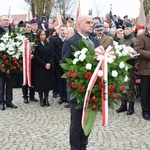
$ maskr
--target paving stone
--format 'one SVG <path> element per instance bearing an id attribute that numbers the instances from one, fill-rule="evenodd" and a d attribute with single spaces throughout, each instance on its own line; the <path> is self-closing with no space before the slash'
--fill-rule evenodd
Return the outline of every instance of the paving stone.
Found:
<path id="1" fill-rule="evenodd" d="M 13 90 L 14 95 L 14 99 L 13 103 L 19 107 L 16 109 L 6 108 L 6 111 L 0 111 L 0 150 L 70 150 L 69 141 L 69 137 L 70 115 L 70 110 L 63 107 L 64 104 L 59 105 L 58 102 L 59 97 L 53 99 L 50 92 L 50 107 L 40 107 L 39 102 L 29 102 L 29 104 L 24 104 L 20 87 Z M 145 121 L 142 117 L 140 101 L 138 99 L 135 103 L 135 112 L 132 116 L 127 116 L 125 112 L 117 114 L 115 110 L 119 107 L 115 105 L 115 109 L 109 109 L 109 119 L 108 126 L 104 127 L 101 126 L 101 112 L 98 112 L 97 119 L 95 123 L 91 133 L 89 137 L 89 142 L 87 150 L 150 150 L 150 141 L 149 143 L 150 136 L 150 121 Z M 38 95 L 36 92 L 36 97 L 38 100 Z"/>

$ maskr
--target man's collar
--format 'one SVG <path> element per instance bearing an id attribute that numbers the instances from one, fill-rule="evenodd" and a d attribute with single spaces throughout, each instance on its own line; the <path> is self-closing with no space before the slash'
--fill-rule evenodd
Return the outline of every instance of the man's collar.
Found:
<path id="1" fill-rule="evenodd" d="M 81 36 L 84 40 L 85 39 L 89 38 L 89 36 L 85 36 L 78 31 L 78 32 Z"/>

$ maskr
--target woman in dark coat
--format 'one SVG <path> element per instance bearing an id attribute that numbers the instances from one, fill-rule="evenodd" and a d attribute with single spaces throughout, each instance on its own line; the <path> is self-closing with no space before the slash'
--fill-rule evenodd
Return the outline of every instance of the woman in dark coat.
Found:
<path id="1" fill-rule="evenodd" d="M 53 76 L 52 72 L 53 54 L 53 47 L 50 43 L 46 41 L 46 34 L 44 30 L 38 30 L 37 34 L 36 35 L 36 43 L 34 55 L 35 59 L 35 74 L 34 89 L 39 93 L 40 103 L 40 104 L 43 108 L 46 104 L 46 106 L 50 106 L 48 99 L 49 91 L 53 89 Z"/>

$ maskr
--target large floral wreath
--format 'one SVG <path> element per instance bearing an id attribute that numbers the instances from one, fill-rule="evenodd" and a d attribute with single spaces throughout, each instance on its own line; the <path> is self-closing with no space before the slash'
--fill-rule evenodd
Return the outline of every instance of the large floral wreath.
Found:
<path id="1" fill-rule="evenodd" d="M 17 31 L 12 32 L 8 33 L 6 33 L 0 36 L 0 71 L 6 74 L 7 77 L 9 78 L 11 74 L 17 74 L 22 72 L 22 46 L 23 42 L 22 41 L 24 37 L 23 34 L 24 33 L 22 29 L 23 28 L 18 28 Z"/>
<path id="2" fill-rule="evenodd" d="M 67 78 L 70 83 L 70 89 L 67 89 L 72 91 L 72 94 L 70 99 L 72 99 L 76 98 L 78 103 L 77 109 L 79 109 L 83 108 L 85 96 L 86 94 L 86 90 L 93 74 L 98 64 L 98 61 L 96 60 L 95 49 L 89 45 L 87 45 L 81 40 L 79 41 L 78 42 L 80 50 L 72 46 L 74 50 L 74 59 L 66 58 L 66 63 L 61 64 L 62 68 L 66 70 L 65 74 L 61 77 L 66 78 Z M 108 105 L 112 108 L 114 108 L 114 104 L 118 104 L 118 99 L 120 98 L 121 94 L 121 93 L 125 93 L 127 88 L 128 88 L 127 83 L 129 79 L 128 78 L 128 69 L 132 67 L 126 61 L 132 57 L 136 55 L 134 50 L 132 48 L 122 45 L 120 46 L 111 48 L 113 51 L 115 55 L 115 60 L 112 61 L 112 59 L 107 59 L 108 65 Z M 87 111 L 86 124 L 83 129 L 86 136 L 90 131 L 91 129 L 94 124 L 98 110 L 101 106 L 102 102 L 101 95 L 102 97 L 101 91 L 104 87 L 104 83 L 102 81 L 103 72 L 101 69 L 97 72 L 99 77 L 96 81 L 92 89 Z"/>

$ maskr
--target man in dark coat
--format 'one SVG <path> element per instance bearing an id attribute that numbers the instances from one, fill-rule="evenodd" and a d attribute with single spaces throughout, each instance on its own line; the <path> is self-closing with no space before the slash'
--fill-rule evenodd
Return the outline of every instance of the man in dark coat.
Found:
<path id="1" fill-rule="evenodd" d="M 62 51 L 62 62 L 65 62 L 65 58 L 73 58 L 73 50 L 71 47 L 71 45 L 75 46 L 78 50 L 79 48 L 78 43 L 79 42 L 77 41 L 82 39 L 86 41 L 87 37 L 93 44 L 93 46 L 97 47 L 100 45 L 98 40 L 91 36 L 88 35 L 92 32 L 93 24 L 91 16 L 86 16 L 88 15 L 82 16 L 82 15 L 78 17 L 76 24 L 77 28 L 77 32 L 69 39 L 64 43 Z M 82 113 L 82 109 L 76 109 L 77 104 L 77 100 L 75 99 L 70 99 L 70 94 L 72 93 L 68 91 L 67 93 L 70 101 L 71 122 L 70 129 L 70 142 L 71 150 L 86 150 L 86 147 L 88 143 L 88 136 L 85 136 L 81 124 Z"/>
<path id="2" fill-rule="evenodd" d="M 5 74 L 0 71 L 0 110 L 5 110 L 5 103 L 7 107 L 16 108 L 18 107 L 16 106 L 12 103 L 13 97 L 13 90 L 12 92 L 13 87 L 14 75 L 10 75 L 12 76 L 9 78 L 7 78 L 6 74 Z M 0 34 L 3 34 L 7 32 L 8 34 L 11 30 L 11 27 L 9 25 L 9 21 L 8 16 L 4 15 L 0 16 Z M 5 99 L 6 97 L 6 101 Z"/>
<path id="3" fill-rule="evenodd" d="M 146 26 L 146 30 L 141 34 L 138 35 L 136 40 L 135 43 L 134 48 L 139 54 L 140 52 L 139 61 L 138 72 L 140 76 L 141 83 L 140 85 L 141 89 L 140 94 L 141 94 L 141 98 L 142 114 L 144 119 L 146 120 L 150 120 L 150 21 L 149 21 Z"/>
<path id="4" fill-rule="evenodd" d="M 65 25 L 61 25 L 59 28 L 59 34 L 51 37 L 50 40 L 50 44 L 51 42 L 54 48 L 54 76 L 58 82 L 58 90 L 60 98 L 58 103 L 61 104 L 64 102 L 67 102 L 67 94 L 66 83 L 66 79 L 60 77 L 64 74 L 64 72 L 60 65 L 61 61 L 62 49 L 63 43 L 64 45 L 65 38 L 64 29 L 65 31 L 66 27 Z"/>

